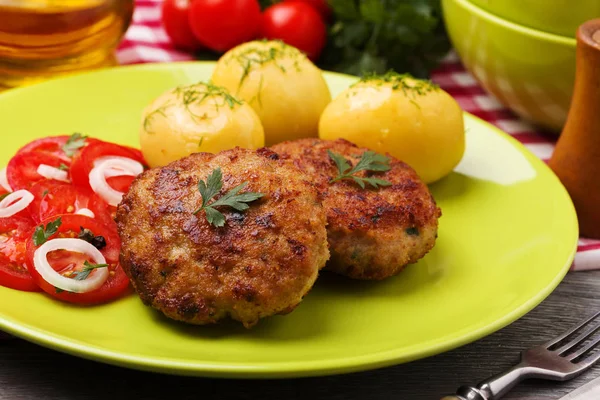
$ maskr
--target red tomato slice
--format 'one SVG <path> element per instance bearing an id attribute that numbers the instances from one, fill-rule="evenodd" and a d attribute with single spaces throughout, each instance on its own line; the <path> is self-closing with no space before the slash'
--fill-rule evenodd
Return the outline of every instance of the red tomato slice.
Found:
<path id="1" fill-rule="evenodd" d="M 33 279 L 27 268 L 26 259 L 26 245 L 34 224 L 32 219 L 19 216 L 4 218 L 0 218 L 0 285 L 18 290 L 29 291 L 40 291 L 40 289 Z"/>
<path id="2" fill-rule="evenodd" d="M 95 219 L 106 225 L 114 225 L 108 204 L 90 190 L 81 187 L 77 187 L 70 184 L 47 180 L 49 181 L 41 181 L 32 186 L 30 190 L 34 197 L 31 208 L 31 216 L 36 223 L 50 218 L 56 215 L 65 214 L 75 214 L 80 210 L 84 208 L 91 210 L 95 214 Z"/>
<path id="3" fill-rule="evenodd" d="M 67 183 L 53 180 L 40 180 L 31 186 L 28 190 L 34 195 L 34 201 L 29 205 L 30 213 L 34 223 L 38 224 L 44 218 L 40 218 L 40 204 L 43 198 L 48 194 L 51 189 L 57 188 L 61 189 L 70 187 L 71 185 Z"/>
<path id="4" fill-rule="evenodd" d="M 6 170 L 8 183 L 13 190 L 28 189 L 36 182 L 48 179 L 37 173 L 37 170 L 40 164 L 45 164 L 57 168 L 61 166 L 64 162 L 61 158 L 46 152 L 34 151 L 32 152 L 24 152 L 16 154 L 9 162 Z"/>
<path id="5" fill-rule="evenodd" d="M 72 163 L 71 172 L 72 181 L 76 185 L 85 187 L 91 189 L 89 182 L 89 174 L 94 166 L 94 161 L 101 157 L 110 156 L 118 156 L 130 158 L 141 163 L 145 166 L 148 166 L 141 153 L 138 149 L 106 142 L 96 141 L 85 147 L 79 154 L 75 156 Z M 107 179 L 107 183 L 116 182 L 123 182 L 115 179 L 116 178 L 130 179 L 129 185 L 133 179 L 132 177 L 116 177 Z M 128 184 L 126 189 L 115 187 L 114 190 L 125 191 L 129 188 Z"/>
<path id="6" fill-rule="evenodd" d="M 123 192 L 127 192 L 131 184 L 135 178 L 134 176 L 116 176 L 114 177 L 110 177 L 106 179 L 108 184 L 113 188 L 118 191 Z"/>
<path id="7" fill-rule="evenodd" d="M 46 153 L 60 158 L 67 166 L 71 163 L 72 155 L 66 154 L 63 148 L 72 136 L 62 135 L 60 136 L 53 136 L 37 139 L 20 148 L 16 154 L 36 151 Z M 87 138 L 86 136 L 83 143 L 85 147 L 90 143 L 98 139 Z M 73 148 L 72 150 L 76 153 L 82 149 Z"/>
<path id="8" fill-rule="evenodd" d="M 55 287 L 44 280 L 33 265 L 33 257 L 37 247 L 31 239 L 27 243 L 27 266 L 35 282 L 47 293 L 53 297 L 63 301 L 81 304 L 96 304 L 110 301 L 124 294 L 129 286 L 129 281 L 118 262 L 120 247 L 120 240 L 116 230 L 86 216 L 64 214 L 60 216 L 62 223 L 58 228 L 57 233 L 50 237 L 49 240 L 58 237 L 77 237 L 82 227 L 91 230 L 95 236 L 104 236 L 107 245 L 100 250 L 106 259 L 110 273 L 108 279 L 99 289 L 86 293 L 74 293 L 63 291 L 57 291 Z M 48 261 L 55 270 L 67 276 L 73 271 L 81 270 L 83 262 L 88 259 L 80 254 L 62 250 L 53 252 L 48 255 Z M 59 217 L 58 216 L 41 222 L 45 225 Z"/>
<path id="9" fill-rule="evenodd" d="M 48 137 L 37 139 L 20 148 L 16 154 L 37 151 L 47 153 L 51 155 L 55 156 L 59 158 L 66 164 L 70 164 L 71 158 L 66 155 L 63 150 L 63 146 L 65 145 L 70 136 L 62 135 L 60 136 L 56 136 Z"/>

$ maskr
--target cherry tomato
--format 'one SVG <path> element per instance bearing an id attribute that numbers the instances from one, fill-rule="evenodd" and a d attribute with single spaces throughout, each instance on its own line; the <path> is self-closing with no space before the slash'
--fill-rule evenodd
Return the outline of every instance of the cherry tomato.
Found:
<path id="1" fill-rule="evenodd" d="M 145 166 L 147 165 L 142 155 L 141 151 L 129 147 L 101 141 L 98 141 L 85 147 L 79 154 L 75 156 L 72 163 L 71 172 L 72 180 L 73 184 L 91 189 L 89 182 L 89 174 L 94 167 L 94 161 L 101 157 L 110 156 L 118 156 L 130 158 L 141 163 Z M 109 178 L 107 181 L 109 185 L 116 180 Z M 126 191 L 129 186 L 125 189 L 114 187 L 115 190 Z M 125 180 L 129 180 L 129 185 L 134 177 L 126 177 Z"/>
<path id="2" fill-rule="evenodd" d="M 57 291 L 55 287 L 44 280 L 33 265 L 33 257 L 37 247 L 31 239 L 27 243 L 27 266 L 34 280 L 41 289 L 53 297 L 63 301 L 81 304 L 96 304 L 110 301 L 124 294 L 129 286 L 129 280 L 118 263 L 118 259 L 120 248 L 120 240 L 116 231 L 88 217 L 80 215 L 60 215 L 62 222 L 57 231 L 49 240 L 58 237 L 77 237 L 82 227 L 91 230 L 95 236 L 104 236 L 107 246 L 99 250 L 106 259 L 110 273 L 106 282 L 99 288 L 93 291 L 85 293 L 73 293 L 65 291 Z M 67 276 L 73 272 L 81 270 L 83 263 L 87 258 L 80 254 L 62 250 L 48 254 L 48 261 L 55 270 Z M 41 222 L 45 225 L 49 222 L 56 220 L 57 216 Z"/>
<path id="3" fill-rule="evenodd" d="M 33 279 L 27 268 L 26 259 L 26 245 L 28 240 L 34 226 L 34 222 L 29 218 L 18 216 L 11 216 L 13 217 L 0 218 L 0 285 L 18 290 L 29 291 L 40 291 L 40 289 Z"/>
<path id="4" fill-rule="evenodd" d="M 73 185 L 66 183 L 48 180 L 38 182 L 30 188 L 30 192 L 34 195 L 34 200 L 30 206 L 31 218 L 37 223 L 57 215 L 64 214 L 74 214 L 84 208 L 88 209 L 94 213 L 94 218 L 106 225 L 115 225 L 111 216 L 109 206 L 97 195 L 90 190 L 83 187 Z"/>
<path id="5" fill-rule="evenodd" d="M 189 19 L 192 30 L 197 39 L 209 49 L 220 52 L 226 51 L 244 42 L 254 39 L 259 32 L 261 19 L 260 6 L 257 0 L 194 0 L 190 7 Z"/>
<path id="6" fill-rule="evenodd" d="M 332 11 L 328 4 L 326 0 L 285 0 L 285 2 L 303 2 L 308 4 L 312 6 L 315 10 L 319 12 L 319 13 L 325 21 L 329 20 Z"/>
<path id="7" fill-rule="evenodd" d="M 262 34 L 265 38 L 272 39 L 279 39 L 290 45 L 295 47 L 307 54 L 310 59 L 314 61 L 318 58 L 326 42 L 326 27 L 319 13 L 312 7 L 306 3 L 298 2 L 286 2 L 276 4 L 266 9 L 263 14 L 262 23 Z"/>
<path id="8" fill-rule="evenodd" d="M 198 50 L 202 47 L 200 43 L 195 37 L 191 29 L 188 14 L 191 0 L 165 0 L 162 6 L 162 20 L 165 30 L 174 46 L 186 50 L 194 51 Z"/>
<path id="9" fill-rule="evenodd" d="M 6 172 L 8 182 L 13 191 L 24 189 L 28 189 L 36 182 L 48 179 L 37 173 L 38 167 L 42 164 L 48 165 L 57 168 L 64 164 L 64 160 L 59 157 L 43 151 L 32 151 L 28 152 L 22 152 L 17 154 L 9 161 Z"/>

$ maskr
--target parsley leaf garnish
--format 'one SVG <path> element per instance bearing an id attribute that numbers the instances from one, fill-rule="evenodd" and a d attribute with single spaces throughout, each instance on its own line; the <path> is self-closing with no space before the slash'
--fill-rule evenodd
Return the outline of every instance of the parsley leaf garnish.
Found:
<path id="1" fill-rule="evenodd" d="M 37 226 L 32 237 L 35 245 L 39 246 L 46 242 L 49 238 L 57 232 L 58 228 L 62 223 L 61 217 L 59 217 L 55 220 L 50 222 L 44 227 L 44 225 Z"/>
<path id="2" fill-rule="evenodd" d="M 81 281 L 86 279 L 94 269 L 100 268 L 104 268 L 108 267 L 108 264 L 92 264 L 87 261 L 87 260 L 84 262 L 84 266 L 82 270 L 78 271 L 73 274 L 73 279 Z"/>
<path id="3" fill-rule="evenodd" d="M 71 157 L 81 148 L 85 145 L 85 141 L 87 137 L 79 133 L 73 133 L 69 138 L 66 143 L 62 147 L 62 149 L 67 156 Z"/>
<path id="4" fill-rule="evenodd" d="M 249 208 L 248 203 L 252 202 L 264 196 L 262 193 L 250 192 L 239 194 L 238 193 L 247 186 L 248 182 L 245 182 L 235 187 L 215 201 L 209 202 L 223 187 L 222 174 L 221 168 L 216 168 L 208 177 L 206 181 L 200 180 L 198 184 L 198 189 L 202 197 L 202 205 L 193 213 L 196 214 L 203 210 L 205 211 L 208 222 L 216 227 L 222 227 L 225 223 L 225 218 L 223 214 L 214 208 L 220 206 L 227 206 L 239 211 L 243 211 Z"/>
<path id="5" fill-rule="evenodd" d="M 9 195 L 12 193 L 9 192 L 7 193 L 3 193 L 5 194 L 0 195 L 0 201 L 1 201 Z"/>
<path id="6" fill-rule="evenodd" d="M 365 151 L 356 165 L 353 168 L 342 155 L 328 150 L 328 155 L 334 162 L 338 169 L 338 176 L 330 180 L 331 183 L 345 179 L 350 179 L 357 183 L 361 188 L 365 189 L 365 183 L 369 184 L 375 188 L 382 186 L 390 186 L 391 182 L 381 179 L 370 177 L 359 177 L 355 175 L 358 172 L 363 171 L 382 172 L 390 170 L 389 162 L 389 158 L 373 151 Z"/>
<path id="7" fill-rule="evenodd" d="M 66 164 L 62 163 L 61 163 L 58 168 L 60 170 L 61 170 L 65 171 L 69 169 L 69 168 Z"/>

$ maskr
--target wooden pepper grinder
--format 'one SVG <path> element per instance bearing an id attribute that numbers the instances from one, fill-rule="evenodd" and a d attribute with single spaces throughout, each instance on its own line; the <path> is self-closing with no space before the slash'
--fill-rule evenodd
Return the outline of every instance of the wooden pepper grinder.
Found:
<path id="1" fill-rule="evenodd" d="M 549 164 L 568 191 L 574 203 L 578 216 L 581 234 L 585 237 L 600 239 L 600 18 L 583 23 L 579 28 L 577 34 L 576 65 L 576 76 L 574 90 L 568 117 Z"/>

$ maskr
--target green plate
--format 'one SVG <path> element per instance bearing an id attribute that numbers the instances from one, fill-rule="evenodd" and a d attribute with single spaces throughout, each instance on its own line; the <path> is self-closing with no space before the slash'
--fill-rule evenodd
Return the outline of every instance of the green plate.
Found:
<path id="1" fill-rule="evenodd" d="M 516 320 L 541 302 L 562 280 L 574 256 L 578 235 L 576 215 L 566 191 L 545 164 L 503 132 L 467 114 L 467 153 L 455 172 L 431 187 L 443 211 L 437 245 L 426 257 L 395 278 L 380 282 L 355 282 L 323 272 L 312 291 L 292 314 L 264 319 L 251 331 L 230 322 L 220 326 L 196 327 L 169 321 L 146 306 L 134 295 L 103 306 L 85 308 L 57 302 L 46 296 L 0 288 L 0 328 L 30 341 L 70 354 L 127 367 L 178 374 L 229 377 L 291 377 L 343 373 L 402 363 L 446 351 L 485 336 Z M 3 144 L 0 148 L 0 163 L 5 164 L 18 147 L 35 138 L 77 131 L 111 141 L 138 146 L 137 134 L 141 111 L 149 101 L 170 87 L 209 78 L 213 63 L 178 63 L 127 67 L 79 75 L 0 94 L 0 109 Z M 353 82 L 354 77 L 326 73 L 334 96 Z"/>

